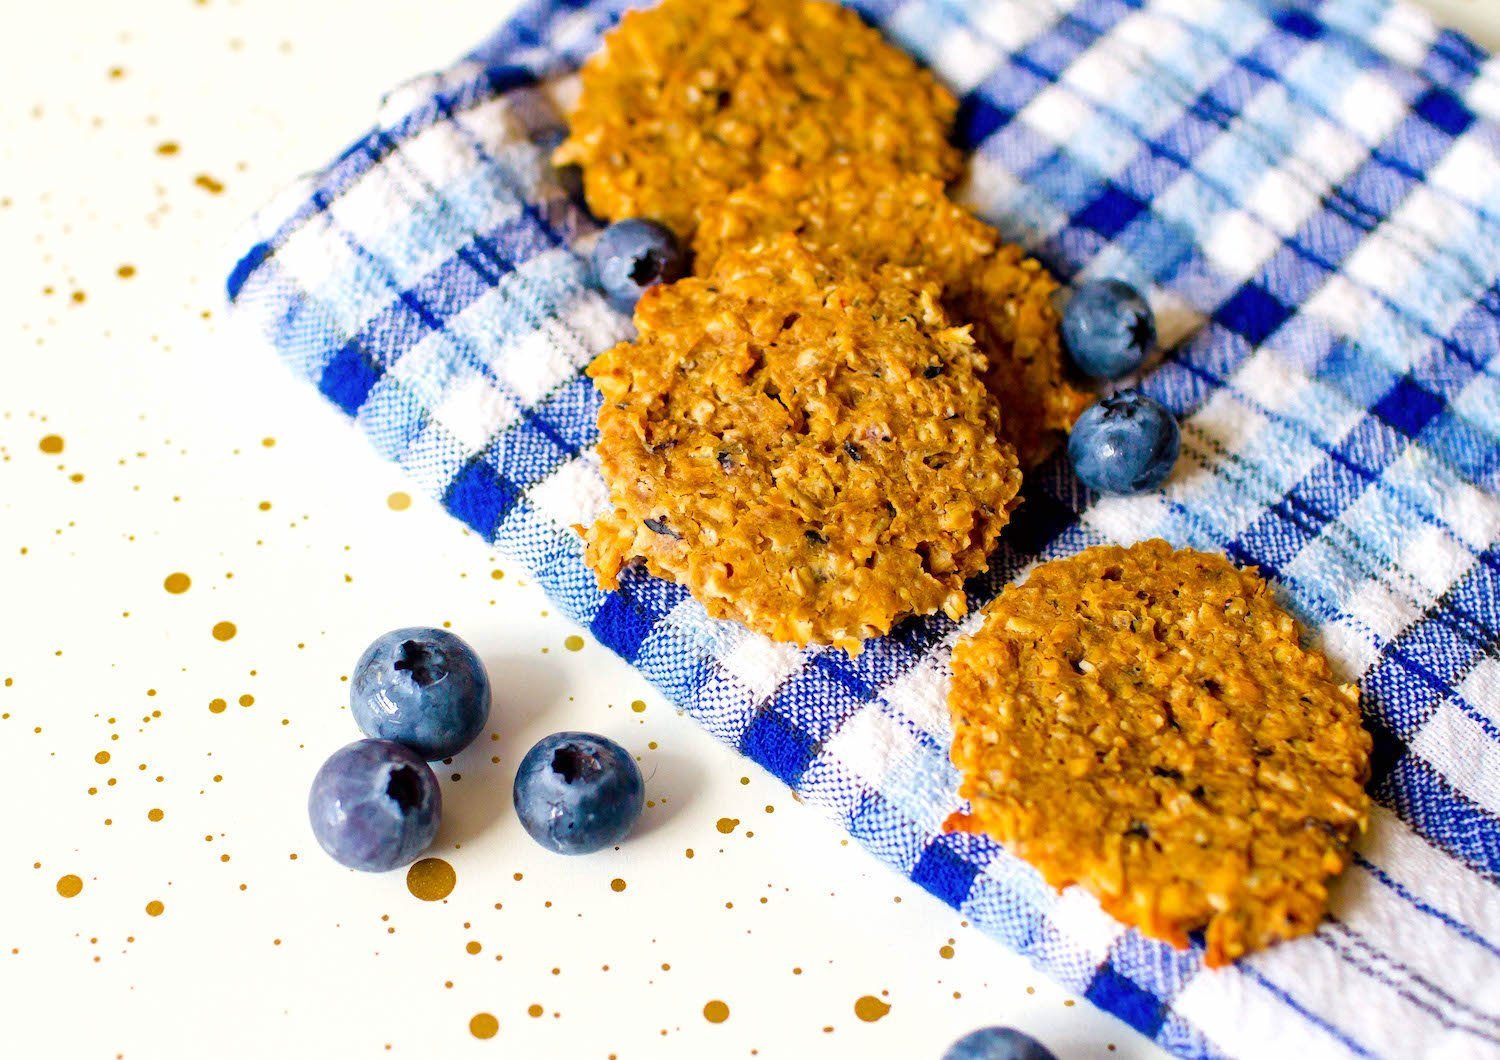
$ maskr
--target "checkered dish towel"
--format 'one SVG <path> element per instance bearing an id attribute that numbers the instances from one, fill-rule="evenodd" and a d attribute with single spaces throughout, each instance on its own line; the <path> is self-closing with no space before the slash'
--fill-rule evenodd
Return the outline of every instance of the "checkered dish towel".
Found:
<path id="1" fill-rule="evenodd" d="M 376 127 L 266 210 L 227 285 L 241 320 L 464 524 L 527 565 L 563 610 L 630 662 L 698 721 L 841 822 L 864 847 L 1055 977 L 1168 1049 L 1188 1056 L 1500 1056 L 1500 499 L 1500 67 L 1467 41 L 1386 0 L 861 0 L 861 12 L 932 67 L 963 97 L 959 133 L 974 153 L 966 200 L 1064 277 L 1120 275 L 1149 291 L 1172 353 L 1143 386 L 1183 418 L 1183 458 L 1160 494 L 1101 500 L 1080 488 L 1057 458 L 1034 475 L 989 573 L 970 587 L 971 618 L 907 621 L 852 660 L 836 649 L 796 650 L 709 617 L 680 587 L 642 575 L 602 593 L 569 526 L 588 521 L 608 497 L 592 454 L 598 394 L 581 369 L 632 328 L 595 290 L 584 260 L 597 228 L 545 159 L 562 132 L 556 101 L 627 0 L 540 0 L 454 69 L 410 83 L 386 99 Z M 1117 924 L 1078 888 L 1056 895 L 1030 868 L 985 839 L 939 831 L 958 803 L 944 698 L 950 648 L 986 601 L 1038 559 L 1154 536 L 1258 565 L 1344 673 L 1359 679 L 1375 744 L 1373 822 L 1319 932 L 1218 970 Z"/>

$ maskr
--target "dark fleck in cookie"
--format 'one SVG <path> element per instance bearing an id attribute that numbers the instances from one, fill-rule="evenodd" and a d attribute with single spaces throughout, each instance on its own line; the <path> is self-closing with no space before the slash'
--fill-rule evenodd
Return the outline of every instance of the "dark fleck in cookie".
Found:
<path id="1" fill-rule="evenodd" d="M 1059 338 L 1059 318 L 1050 298 L 1058 286 L 1052 276 L 1018 247 L 1003 243 L 994 229 L 948 198 L 940 181 L 873 160 L 854 159 L 804 169 L 774 168 L 763 178 L 704 208 L 695 239 L 697 269 L 706 273 L 724 252 L 791 232 L 822 254 L 846 257 L 868 267 L 891 264 L 925 269 L 944 287 L 943 304 L 953 321 L 973 324 L 975 341 L 990 361 L 985 380 L 1002 405 L 1004 438 L 1014 444 L 1023 467 L 1033 467 L 1048 456 L 1093 398 L 1068 383 Z"/>
<path id="2" fill-rule="evenodd" d="M 965 614 L 964 579 L 982 570 L 1014 502 L 1021 477 L 1012 447 L 997 438 L 1000 411 L 978 377 L 985 364 L 964 328 L 952 326 L 938 303 L 939 287 L 920 272 L 897 267 L 833 272 L 791 237 L 723 257 L 711 274 L 648 290 L 636 309 L 637 340 L 604 352 L 588 369 L 603 393 L 598 450 L 614 509 L 586 530 L 587 559 L 607 588 L 632 561 L 686 585 L 714 616 L 733 618 L 779 641 L 835 644 L 853 653 L 906 614 Z"/>
<path id="3" fill-rule="evenodd" d="M 1077 882 L 1098 897 L 1106 911 L 1148 934 L 1185 948 L 1190 931 L 1206 927 L 1207 963 L 1216 967 L 1274 942 L 1314 931 L 1327 908 L 1327 881 L 1348 865 L 1352 840 L 1368 823 L 1367 781 L 1371 738 L 1361 725 L 1357 689 L 1337 682 L 1322 654 L 1302 648 L 1294 620 L 1276 605 L 1265 581 L 1221 558 L 1152 541 L 1129 548 L 1101 547 L 1042 565 L 988 606 L 982 629 L 955 649 L 950 706 L 957 730 L 952 752 L 971 811 L 948 822 L 951 828 L 991 834 L 1060 888 Z"/>
<path id="4" fill-rule="evenodd" d="M 961 170 L 961 154 L 946 139 L 957 107 L 953 96 L 905 53 L 892 46 L 849 9 L 814 0 L 667 0 L 653 8 L 628 12 L 581 71 L 581 97 L 571 119 L 570 135 L 554 154 L 557 164 L 581 163 L 587 201 L 595 214 L 609 220 L 638 216 L 663 222 L 685 237 L 692 233 L 701 206 L 756 178 L 774 163 L 817 165 L 842 154 L 887 159 L 910 171 L 952 180 Z"/>

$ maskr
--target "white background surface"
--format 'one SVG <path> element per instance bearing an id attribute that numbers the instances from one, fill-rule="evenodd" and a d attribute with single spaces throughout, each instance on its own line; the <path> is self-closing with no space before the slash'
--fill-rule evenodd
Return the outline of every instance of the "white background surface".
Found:
<path id="1" fill-rule="evenodd" d="M 405 485 L 336 414 L 268 357 L 238 349 L 224 327 L 220 295 L 241 220 L 291 175 L 321 163 L 367 124 L 380 94 L 407 75 L 448 62 L 493 28 L 509 4 L 151 0 L 137 4 L 36 4 L 0 38 L 0 710 L 9 795 L 0 833 L 0 994 L 6 1055 L 86 1057 L 577 1056 L 933 1057 L 970 1027 L 1007 1022 L 1036 1033 L 1063 1057 L 1156 1055 L 1134 1032 L 1054 986 L 938 903 L 871 860 L 769 778 L 675 714 L 629 668 L 586 638 L 580 651 L 565 648 L 571 629 L 516 569 L 422 498 L 398 512 L 387 499 Z M 358 735 L 346 711 L 344 675 L 368 639 L 395 625 L 448 622 L 482 651 L 498 689 L 491 733 L 442 772 L 448 812 L 434 852 L 454 865 L 458 886 L 444 902 L 419 902 L 400 873 L 366 877 L 337 868 L 313 844 L 303 811 L 308 780 L 325 755 Z M 613 735 L 640 757 L 653 806 L 620 853 L 561 860 L 529 843 L 508 804 L 517 759 L 543 733 L 575 726 Z M 1454 0 L 1441 5 L 1495 41 L 1500 4 Z M 500 1022 L 494 1039 L 476 1040 L 468 1025 L 482 1011 Z M 864 995 L 891 1005 L 878 1022 L 855 1017 Z M 702 1013 L 710 999 L 728 1004 L 729 1020 L 711 1025 Z M 63 899 L 55 885 L 67 873 L 84 881 L 80 895 Z M 163 590 L 174 571 L 192 577 L 187 593 Z M 210 634 L 224 620 L 238 629 L 227 642 Z"/>

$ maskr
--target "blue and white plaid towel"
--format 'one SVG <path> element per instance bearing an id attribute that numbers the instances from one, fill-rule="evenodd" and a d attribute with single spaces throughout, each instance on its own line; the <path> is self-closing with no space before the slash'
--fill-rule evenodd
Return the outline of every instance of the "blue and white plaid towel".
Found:
<path id="1" fill-rule="evenodd" d="M 1500 67 L 1466 41 L 1385 0 L 863 0 L 857 6 L 962 94 L 961 134 L 975 151 L 967 200 L 1064 277 L 1118 274 L 1149 289 L 1173 353 L 1144 386 L 1184 418 L 1183 460 L 1161 494 L 1105 501 L 1081 491 L 1057 460 L 1033 477 L 991 573 L 970 588 L 975 610 L 1039 558 L 1155 535 L 1259 565 L 1345 673 L 1359 678 L 1375 743 L 1373 824 L 1320 932 L 1218 971 L 1116 924 L 1077 889 L 1059 895 L 990 841 L 938 831 L 956 805 L 944 695 L 950 645 L 964 629 L 940 618 L 909 622 L 853 660 L 836 650 L 794 650 L 709 618 L 679 587 L 641 576 L 608 595 L 597 589 L 569 524 L 588 520 L 607 496 L 591 455 L 598 396 L 580 369 L 631 327 L 597 295 L 582 261 L 597 228 L 546 164 L 571 72 L 628 0 L 540 0 L 459 65 L 393 93 L 373 130 L 267 210 L 227 285 L 241 319 L 459 519 L 530 568 L 559 605 L 707 727 L 836 818 L 868 849 L 1055 977 L 1169 1049 L 1189 1056 L 1496 1056 L 1500 1050 L 1500 445 Z"/>

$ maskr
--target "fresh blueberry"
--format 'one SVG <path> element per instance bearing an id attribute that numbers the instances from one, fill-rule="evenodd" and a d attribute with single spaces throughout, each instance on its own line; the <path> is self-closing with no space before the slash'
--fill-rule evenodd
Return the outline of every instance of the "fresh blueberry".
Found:
<path id="1" fill-rule="evenodd" d="M 1145 299 L 1135 288 L 1120 280 L 1107 279 L 1083 283 L 1074 292 L 1063 313 L 1061 334 L 1073 361 L 1084 374 L 1099 379 L 1118 379 L 1138 369 L 1150 354 L 1156 342 L 1156 328 L 1153 312 Z"/>
<path id="2" fill-rule="evenodd" d="M 480 733 L 487 721 L 491 704 L 489 681 L 482 662 L 468 644 L 448 631 L 430 628 L 402 628 L 381 636 L 364 651 L 351 676 L 350 707 L 357 725 L 367 736 L 401 742 L 429 761 L 447 758 L 460 752 Z"/>
<path id="3" fill-rule="evenodd" d="M 659 283 L 671 283 L 687 274 L 688 268 L 687 255 L 673 234 L 663 226 L 643 219 L 633 218 L 612 224 L 601 233 L 593 252 L 593 265 L 598 281 L 611 301 L 623 312 L 631 312 L 646 289 Z"/>
<path id="4" fill-rule="evenodd" d="M 393 741 L 366 739 L 345 746 L 330 756 L 314 777 L 307 805 L 313 831 L 321 847 L 343 866 L 364 871 L 384 871 L 408 864 L 431 845 L 439 826 L 441 803 L 440 784 L 430 767 L 410 749 Z"/>
<path id="5" fill-rule="evenodd" d="M 624 747 L 602 736 L 580 732 L 561 732 L 543 738 L 529 750 L 520 763 L 513 787 L 513 801 L 522 825 L 535 841 L 553 852 L 567 855 L 591 853 L 617 843 L 627 835 L 643 809 L 644 785 L 638 766 Z"/>
<path id="6" fill-rule="evenodd" d="M 1035 1039 L 1018 1030 L 1002 1027 L 989 1027 L 972 1031 L 952 1044 L 941 1060 L 1056 1060 L 1054 1054 Z"/>
<path id="7" fill-rule="evenodd" d="M 1180 432 L 1176 420 L 1164 407 L 1138 391 L 1128 390 L 1103 399 L 1086 410 L 1074 425 L 1068 444 L 1068 455 L 1078 479 L 1097 492 L 1115 494 L 1133 494 L 1156 488 L 1168 477 L 1180 451 Z"/>

